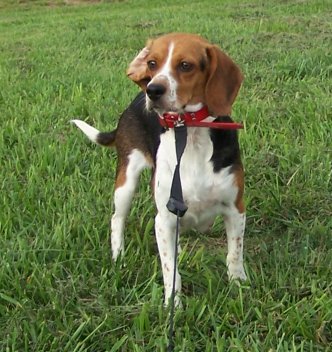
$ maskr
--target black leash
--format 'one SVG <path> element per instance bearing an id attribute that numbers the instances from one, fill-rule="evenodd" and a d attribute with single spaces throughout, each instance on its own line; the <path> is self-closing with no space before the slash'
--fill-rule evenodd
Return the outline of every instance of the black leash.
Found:
<path id="1" fill-rule="evenodd" d="M 174 263 L 173 274 L 172 291 L 170 299 L 170 310 L 169 339 L 167 352 L 174 352 L 174 322 L 175 300 L 175 295 L 176 271 L 178 251 L 179 228 L 180 224 L 180 218 L 184 216 L 188 208 L 184 202 L 183 197 L 180 175 L 180 163 L 187 141 L 187 129 L 186 125 L 200 127 L 205 127 L 230 130 L 243 128 L 243 124 L 232 122 L 229 116 L 227 122 L 220 121 L 214 122 L 202 122 L 202 115 L 197 124 L 196 119 L 189 112 L 189 122 L 186 118 L 186 114 L 181 117 L 177 114 L 164 114 L 162 118 L 160 118 L 161 125 L 167 128 L 174 128 L 177 163 L 174 171 L 170 194 L 170 198 L 167 204 L 167 209 L 177 216 L 176 225 L 174 256 Z M 208 114 L 208 110 L 204 112 Z"/>
<path id="2" fill-rule="evenodd" d="M 187 211 L 187 207 L 184 202 L 183 198 L 181 181 L 180 174 L 180 162 L 186 145 L 187 139 L 187 127 L 179 122 L 174 128 L 175 140 L 177 163 L 174 171 L 170 194 L 170 198 L 167 204 L 167 209 L 171 212 L 177 216 L 175 240 L 174 259 L 173 277 L 172 290 L 170 302 L 170 312 L 169 335 L 169 342 L 167 350 L 168 352 L 172 352 L 174 349 L 174 322 L 175 300 L 176 267 L 177 265 L 178 248 L 179 228 L 180 218 L 184 216 L 185 212 Z"/>
<path id="3" fill-rule="evenodd" d="M 175 302 L 175 294 L 176 294 L 175 290 L 176 274 L 176 270 L 178 251 L 178 244 L 177 244 L 179 236 L 179 222 L 180 218 L 177 214 L 176 231 L 175 245 L 174 256 L 175 254 L 174 260 L 173 281 L 172 286 L 172 290 L 170 302 L 170 312 L 169 333 L 169 343 L 168 345 L 167 352 L 173 352 L 174 350 L 174 324 Z"/>

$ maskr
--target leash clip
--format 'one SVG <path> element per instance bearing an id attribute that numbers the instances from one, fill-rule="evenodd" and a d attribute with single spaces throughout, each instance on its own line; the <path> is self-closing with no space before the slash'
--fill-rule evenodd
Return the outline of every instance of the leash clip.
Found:
<path id="1" fill-rule="evenodd" d="M 183 201 L 180 200 L 180 201 L 175 198 L 171 196 L 166 206 L 169 211 L 175 215 L 176 215 L 179 217 L 183 217 L 185 214 L 188 208 Z"/>
<path id="2" fill-rule="evenodd" d="M 177 121 L 176 119 L 174 122 L 174 128 L 180 127 L 185 125 L 185 121 L 179 117 Z"/>

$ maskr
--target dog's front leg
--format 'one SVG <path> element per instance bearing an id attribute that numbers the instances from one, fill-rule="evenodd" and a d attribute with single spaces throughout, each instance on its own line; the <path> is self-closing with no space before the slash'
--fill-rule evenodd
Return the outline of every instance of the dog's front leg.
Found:
<path id="1" fill-rule="evenodd" d="M 174 170 L 177 162 L 176 158 L 174 134 L 172 131 L 168 131 L 160 136 L 160 146 L 157 155 L 156 170 L 154 180 L 154 193 L 156 205 L 158 211 L 155 220 L 155 231 L 162 269 L 165 293 L 165 305 L 167 305 L 172 294 L 174 271 L 175 247 L 179 243 L 176 243 L 176 223 L 177 219 L 175 215 L 169 212 L 167 208 L 171 187 Z M 180 305 L 181 278 L 176 266 L 175 277 L 175 307 Z"/>
<path id="2" fill-rule="evenodd" d="M 175 249 L 176 243 L 175 244 L 176 234 L 175 235 L 176 227 L 176 217 L 172 214 L 166 212 L 158 213 L 155 219 L 155 229 L 162 269 L 164 283 L 165 293 L 165 304 L 167 305 L 172 294 L 173 281 L 174 269 Z M 179 274 L 177 266 L 176 269 L 176 273 L 175 290 L 176 294 L 175 299 L 175 306 L 180 306 L 180 301 L 179 294 L 181 290 L 181 277 Z"/>
<path id="3" fill-rule="evenodd" d="M 228 246 L 227 263 L 228 273 L 229 279 L 237 279 L 246 280 L 246 276 L 243 265 L 243 241 L 245 226 L 246 217 L 244 212 L 240 213 L 236 207 L 227 213 L 224 218 L 227 236 Z"/>

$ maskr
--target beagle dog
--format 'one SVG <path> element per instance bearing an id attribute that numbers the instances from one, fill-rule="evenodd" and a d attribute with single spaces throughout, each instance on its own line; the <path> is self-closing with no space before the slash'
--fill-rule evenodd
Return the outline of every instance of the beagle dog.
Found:
<path id="1" fill-rule="evenodd" d="M 129 66 L 127 73 L 129 78 L 139 85 L 142 90 L 120 117 L 117 128 L 111 132 L 101 132 L 80 120 L 72 120 L 93 142 L 106 146 L 116 146 L 118 157 L 114 197 L 115 210 L 111 222 L 111 244 L 113 261 L 124 253 L 124 225 L 140 174 L 144 168 L 152 168 L 152 185 L 157 211 L 155 219 L 155 231 L 161 263 L 165 290 L 166 305 L 171 295 L 174 264 L 176 216 L 168 211 L 166 205 L 169 199 L 174 169 L 177 164 L 174 131 L 165 121 L 166 116 L 176 115 L 179 119 L 189 113 L 193 118 L 203 110 L 208 112 L 201 118 L 203 122 L 216 121 L 232 122 L 229 115 L 243 79 L 240 69 L 229 57 L 216 46 L 197 35 L 178 33 L 171 33 L 148 41 L 146 45 Z M 243 200 L 244 182 L 244 175 L 236 131 L 219 129 L 196 127 L 187 127 L 187 143 L 181 161 L 180 171 L 184 200 L 188 209 L 180 221 L 181 232 L 193 227 L 203 232 L 210 227 L 218 215 L 223 215 L 228 241 L 227 267 L 229 279 L 246 279 L 243 263 L 243 239 L 245 227 L 245 208 Z M 175 288 L 176 292 L 175 304 L 180 304 L 181 278 L 177 267 L 176 272 Z"/>

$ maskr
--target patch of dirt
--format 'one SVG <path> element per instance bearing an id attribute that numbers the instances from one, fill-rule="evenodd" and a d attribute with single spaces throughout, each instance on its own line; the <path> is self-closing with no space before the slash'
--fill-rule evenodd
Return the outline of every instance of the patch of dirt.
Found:
<path id="1" fill-rule="evenodd" d="M 102 1 L 100 0 L 64 0 L 64 4 L 67 5 L 74 5 L 89 4 L 98 3 Z"/>

